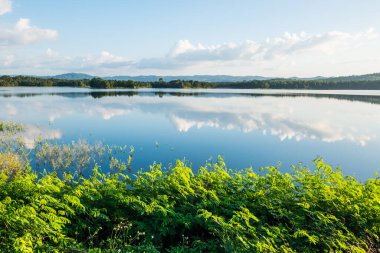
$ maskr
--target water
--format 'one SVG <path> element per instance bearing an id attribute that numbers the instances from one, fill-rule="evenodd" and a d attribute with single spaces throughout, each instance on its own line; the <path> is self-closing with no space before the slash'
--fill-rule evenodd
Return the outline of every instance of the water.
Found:
<path id="1" fill-rule="evenodd" d="M 223 156 L 229 167 L 240 169 L 250 167 L 256 168 L 269 165 L 275 165 L 281 160 L 283 170 L 288 171 L 291 164 L 303 163 L 311 167 L 311 161 L 318 156 L 322 156 L 326 162 L 343 168 L 344 173 L 365 180 L 380 171 L 380 91 L 311 91 L 289 90 L 156 90 L 152 89 L 134 90 L 96 90 L 72 88 L 0 88 L 0 119 L 21 122 L 28 126 L 24 136 L 27 146 L 32 148 L 36 137 L 61 143 L 82 139 L 92 142 L 99 140 L 106 144 L 131 145 L 135 148 L 134 159 L 132 165 L 135 169 L 144 168 L 156 161 L 166 166 L 178 159 L 190 160 L 195 168 L 204 164 L 206 160 L 215 159 L 219 155 Z"/>

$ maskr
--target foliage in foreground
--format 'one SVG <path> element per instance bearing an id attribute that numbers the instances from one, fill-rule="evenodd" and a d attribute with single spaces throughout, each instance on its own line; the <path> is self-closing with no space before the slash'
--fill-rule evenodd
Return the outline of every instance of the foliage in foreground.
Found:
<path id="1" fill-rule="evenodd" d="M 17 156 L 9 154 L 0 154 L 0 252 L 44 252 L 48 251 L 91 252 L 324 252 L 375 252 L 380 245 L 380 178 L 376 177 L 362 183 L 351 177 L 344 177 L 340 170 L 334 170 L 320 159 L 315 160 L 316 169 L 312 171 L 301 166 L 295 168 L 293 174 L 281 173 L 276 167 L 269 167 L 257 174 L 250 169 L 237 172 L 228 169 L 221 158 L 214 164 L 208 164 L 195 173 L 180 160 L 172 169 L 164 169 L 156 163 L 146 172 L 140 172 L 133 177 L 124 172 L 108 174 L 101 173 L 99 167 L 95 166 L 91 177 L 74 177 L 69 173 L 60 174 L 54 172 L 38 175 L 29 168 L 19 168 L 18 173 L 13 173 L 22 163 L 17 162 Z"/>

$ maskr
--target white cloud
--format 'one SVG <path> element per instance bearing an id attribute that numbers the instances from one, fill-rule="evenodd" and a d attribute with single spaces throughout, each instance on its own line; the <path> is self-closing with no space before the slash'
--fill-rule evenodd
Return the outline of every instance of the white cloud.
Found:
<path id="1" fill-rule="evenodd" d="M 48 69 L 52 72 L 60 72 L 58 73 L 67 72 L 86 72 L 91 73 L 97 75 L 104 72 L 108 75 L 112 72 L 113 69 L 119 70 L 121 68 L 128 68 L 133 64 L 130 60 L 125 57 L 115 55 L 107 51 L 102 51 L 98 54 L 94 54 L 85 56 L 67 57 L 63 56 L 58 52 L 54 51 L 49 48 L 46 52 L 48 58 L 40 57 L 35 57 L 24 62 L 23 64 L 26 68 L 30 63 L 33 63 L 40 68 Z"/>
<path id="2" fill-rule="evenodd" d="M 351 49 L 361 45 L 369 40 L 377 38 L 378 34 L 372 28 L 365 32 L 353 34 L 335 31 L 315 35 L 304 33 L 305 32 L 291 34 L 286 32 L 281 37 L 269 38 L 265 41 L 261 43 L 249 40 L 243 42 L 239 44 L 233 43 L 229 43 L 206 46 L 199 44 L 193 44 L 187 40 L 180 40 L 170 51 L 165 58 L 157 59 L 147 59 L 142 62 L 141 67 L 165 67 L 169 65 L 168 62 L 173 62 L 172 66 L 179 65 L 189 65 L 204 62 L 227 61 L 233 61 L 240 60 L 249 61 L 253 63 L 266 60 L 271 60 L 277 57 L 290 57 L 296 54 L 303 53 L 311 53 L 334 54 L 337 50 L 341 51 L 345 49 Z"/>
<path id="3" fill-rule="evenodd" d="M 0 45 L 11 45 L 28 44 L 40 41 L 56 39 L 58 35 L 57 31 L 50 29 L 45 29 L 39 28 L 30 24 L 30 20 L 22 18 L 18 20 L 16 24 L 12 27 L 8 28 L 0 28 Z"/>
<path id="4" fill-rule="evenodd" d="M 218 45 L 204 46 L 201 44 L 196 45 L 192 45 L 189 40 L 180 40 L 176 45 L 170 52 L 168 55 L 171 58 L 183 60 L 194 61 L 201 61 L 224 60 L 247 59 L 252 58 L 260 50 L 261 45 L 253 41 L 248 40 L 240 44 L 230 43 L 220 44 Z"/>
<path id="5" fill-rule="evenodd" d="M 249 60 L 253 59 L 260 49 L 261 45 L 253 41 L 248 40 L 240 44 L 230 43 L 221 44 L 217 45 L 205 46 L 201 44 L 194 45 L 188 40 L 180 40 L 169 52 L 164 58 L 144 59 L 137 64 L 138 67 L 145 68 L 177 68 L 192 65 L 201 62 L 222 62 L 238 60 Z"/>
<path id="6" fill-rule="evenodd" d="M 46 56 L 49 57 L 49 58 L 58 56 L 58 53 L 52 49 L 50 48 L 49 47 L 46 51 Z"/>
<path id="7" fill-rule="evenodd" d="M 15 56 L 13 55 L 6 55 L 3 59 L 2 63 L 4 67 L 6 67 L 12 65 L 12 64 L 15 60 Z"/>
<path id="8" fill-rule="evenodd" d="M 268 39 L 262 46 L 262 53 L 264 58 L 269 59 L 278 56 L 287 56 L 304 51 L 308 53 L 311 51 L 327 54 L 333 54 L 336 50 L 351 49 L 356 47 L 362 43 L 378 37 L 378 33 L 376 33 L 372 27 L 365 32 L 353 34 L 336 31 L 328 32 L 324 34 L 319 34 L 313 35 L 302 32 L 303 33 L 296 34 L 284 33 L 283 37 L 279 37 L 272 39 Z"/>
<path id="9" fill-rule="evenodd" d="M 248 40 L 238 43 L 233 42 L 211 45 L 206 45 L 199 43 L 193 43 L 188 40 L 179 40 L 163 57 L 153 58 L 148 58 L 132 60 L 126 57 L 103 50 L 97 54 L 70 56 L 65 56 L 49 49 L 43 54 L 27 56 L 13 52 L 6 53 L 13 56 L 4 65 L 9 74 L 21 73 L 40 74 L 71 72 L 85 72 L 96 75 L 145 75 L 149 74 L 166 75 L 222 74 L 229 75 L 260 75 L 278 77 L 298 76 L 303 77 L 320 75 L 329 76 L 359 74 L 378 72 L 380 63 L 380 41 L 378 32 L 371 28 L 365 31 L 354 33 L 335 31 L 318 34 L 312 34 L 303 32 L 297 33 L 285 33 L 281 36 L 269 38 L 263 41 Z M 0 29 L 0 42 L 11 42 L 3 38 L 12 38 L 13 43 L 29 42 L 37 40 L 36 36 L 21 36 L 21 32 L 14 36 L 10 36 L 11 33 Z M 13 31 L 19 31 L 35 29 L 27 22 L 21 22 L 18 29 L 14 28 Z M 52 34 L 44 38 L 53 38 Z"/>
<path id="10" fill-rule="evenodd" d="M 143 59 L 136 64 L 136 68 L 150 70 L 173 71 L 190 74 L 210 74 L 256 75 L 285 76 L 332 75 L 375 72 L 379 69 L 373 65 L 380 62 L 380 44 L 379 35 L 373 27 L 363 32 L 353 33 L 334 31 L 318 34 L 311 34 L 303 32 L 297 33 L 286 33 L 278 37 L 268 38 L 264 41 L 260 42 L 249 40 L 239 43 L 228 43 L 212 45 L 195 44 L 187 40 L 181 40 L 162 58 Z"/>
<path id="11" fill-rule="evenodd" d="M 133 63 L 125 57 L 114 55 L 107 51 L 103 51 L 98 54 L 83 56 L 69 57 L 71 56 L 65 56 L 58 52 L 48 47 L 43 53 L 26 57 L 23 55 L 9 55 L 3 57 L 3 68 L 8 71 L 9 74 L 25 73 L 29 73 L 45 75 L 50 74 L 68 72 L 85 72 L 91 74 L 99 75 L 99 73 L 105 73 L 108 75 L 112 74 L 112 70 L 118 70 L 121 68 L 129 68 Z"/>
<path id="12" fill-rule="evenodd" d="M 4 14 L 12 11 L 12 1 L 10 0 L 0 0 L 0 15 L 4 15 Z"/>
<path id="13" fill-rule="evenodd" d="M 97 67 L 104 68 L 115 68 L 120 67 L 127 66 L 131 65 L 131 61 L 124 57 L 115 55 L 107 51 L 101 51 L 99 55 L 93 55 L 85 57 L 81 59 L 82 62 L 80 67 L 85 68 Z"/>

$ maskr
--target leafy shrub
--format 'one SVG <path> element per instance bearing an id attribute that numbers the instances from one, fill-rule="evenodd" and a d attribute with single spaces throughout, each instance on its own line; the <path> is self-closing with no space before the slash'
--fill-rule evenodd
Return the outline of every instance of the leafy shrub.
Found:
<path id="1" fill-rule="evenodd" d="M 0 172 L 0 252 L 43 252 L 47 251 L 98 252 L 325 252 L 375 252 L 380 246 L 380 178 L 376 176 L 362 183 L 352 177 L 344 176 L 341 170 L 332 168 L 320 159 L 314 161 L 316 169 L 312 171 L 302 166 L 295 167 L 293 173 L 283 173 L 276 167 L 266 167 L 264 173 L 257 173 L 250 169 L 235 172 L 227 168 L 223 160 L 219 159 L 216 164 L 207 164 L 195 173 L 184 162 L 178 161 L 171 169 L 164 169 L 158 164 L 152 165 L 148 171 L 141 171 L 132 176 L 123 170 L 105 174 L 96 164 L 91 175 L 78 177 L 67 172 L 61 173 L 51 172 L 38 175 L 31 170 L 10 177 L 3 166 Z M 5 166 L 12 171 L 17 164 L 14 156 L 1 154 L 0 162 L 9 159 L 13 165 Z"/>
<path id="2" fill-rule="evenodd" d="M 17 174 L 22 172 L 24 168 L 22 167 L 19 156 L 15 154 L 11 153 L 3 153 L 5 154 L 0 154 L 0 173 L 3 174 Z"/>

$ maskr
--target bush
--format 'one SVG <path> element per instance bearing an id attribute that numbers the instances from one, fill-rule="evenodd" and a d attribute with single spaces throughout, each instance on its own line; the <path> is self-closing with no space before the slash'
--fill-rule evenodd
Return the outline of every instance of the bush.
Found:
<path id="1" fill-rule="evenodd" d="M 38 175 L 31 170 L 10 177 L 3 167 L 0 172 L 0 252 L 43 252 L 47 251 L 108 252 L 323 252 L 376 252 L 380 245 L 380 178 L 376 176 L 363 183 L 352 177 L 344 176 L 339 169 L 333 169 L 320 159 L 315 160 L 315 171 L 298 165 L 291 174 L 281 172 L 277 167 L 268 167 L 258 174 L 251 169 L 236 172 L 227 168 L 222 159 L 214 164 L 207 164 L 195 173 L 183 162 L 178 161 L 173 168 L 164 169 L 158 164 L 153 164 L 147 172 L 141 171 L 132 176 L 125 171 L 105 174 L 96 165 L 90 177 L 76 177 L 69 173 L 59 174 L 55 172 Z M 13 156 L 2 154 L 0 158 L 0 166 L 5 159 L 14 160 Z M 9 170 L 15 170 L 10 164 Z"/>

